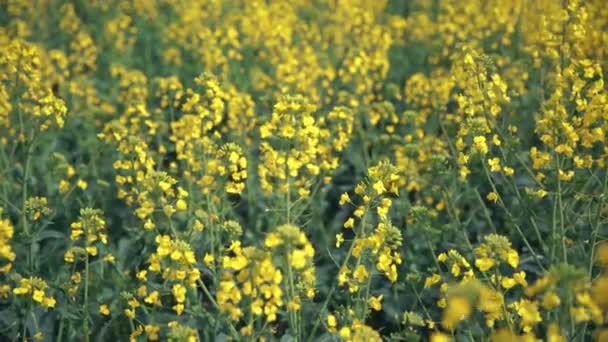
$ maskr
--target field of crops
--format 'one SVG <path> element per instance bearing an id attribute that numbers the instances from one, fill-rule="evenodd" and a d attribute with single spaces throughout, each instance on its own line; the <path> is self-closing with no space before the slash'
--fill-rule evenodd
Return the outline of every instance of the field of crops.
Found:
<path id="1" fill-rule="evenodd" d="M 599 0 L 0 0 L 0 341 L 432 341 L 608 341 L 608 87 L 602 78 L 608 73 L 608 5 Z"/>

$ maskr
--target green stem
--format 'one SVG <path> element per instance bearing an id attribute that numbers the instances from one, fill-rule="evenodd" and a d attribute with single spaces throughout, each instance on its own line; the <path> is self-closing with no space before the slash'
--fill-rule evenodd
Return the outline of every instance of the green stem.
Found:
<path id="1" fill-rule="evenodd" d="M 23 232 L 28 236 L 30 235 L 29 226 L 27 218 L 26 208 L 26 204 L 28 193 L 28 188 L 27 183 L 29 178 L 30 168 L 30 154 L 33 143 L 27 146 L 26 152 L 24 168 L 24 174 L 22 184 L 22 204 L 21 215 Z"/>
<path id="2" fill-rule="evenodd" d="M 84 290 L 83 313 L 84 316 L 83 321 L 83 329 L 85 340 L 87 342 L 90 340 L 89 333 L 89 318 L 88 307 L 89 275 L 89 257 L 88 252 L 85 247 L 86 258 L 85 256 L 85 278 Z M 89 243 L 86 243 L 87 248 Z"/>
<path id="3" fill-rule="evenodd" d="M 562 251 L 562 261 L 567 264 L 568 263 L 566 242 L 565 241 L 566 237 L 565 233 L 564 220 L 564 209 L 562 199 L 562 192 L 561 181 L 559 173 L 560 167 L 560 162 L 559 155 L 556 154 L 555 158 L 556 160 L 556 168 L 557 190 L 557 202 L 560 219 L 560 235 Z"/>
<path id="4" fill-rule="evenodd" d="M 293 272 L 292 268 L 287 257 L 286 256 L 285 261 L 287 266 L 288 284 L 288 297 L 289 295 L 288 301 L 292 301 L 295 297 L 295 288 Z M 293 329 L 295 336 L 295 341 L 300 341 L 299 321 L 298 316 L 299 310 L 291 310 L 288 308 L 290 320 L 290 323 Z"/>

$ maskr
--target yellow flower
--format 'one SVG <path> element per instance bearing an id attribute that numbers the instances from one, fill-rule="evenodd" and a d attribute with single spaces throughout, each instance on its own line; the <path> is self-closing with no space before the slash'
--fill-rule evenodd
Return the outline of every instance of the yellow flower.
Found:
<path id="1" fill-rule="evenodd" d="M 513 278 L 507 277 L 503 277 L 501 280 L 501 286 L 506 289 L 509 289 L 513 287 L 517 284 L 515 280 Z"/>
<path id="2" fill-rule="evenodd" d="M 359 264 L 355 269 L 354 273 L 353 271 L 353 276 L 359 283 L 363 283 L 369 276 L 367 269 L 361 264 Z"/>
<path id="3" fill-rule="evenodd" d="M 373 187 L 377 194 L 380 195 L 387 191 L 382 181 L 378 180 L 377 182 L 373 184 Z"/>
<path id="4" fill-rule="evenodd" d="M 608 268 L 608 242 L 603 242 L 598 245 L 596 250 L 595 253 L 595 262 L 600 266 L 606 268 Z"/>
<path id="5" fill-rule="evenodd" d="M 555 292 L 551 291 L 544 294 L 542 305 L 546 310 L 551 310 L 555 308 L 560 305 L 561 301 L 560 297 L 559 297 Z"/>
<path id="6" fill-rule="evenodd" d="M 54 297 L 46 297 L 45 299 L 44 297 L 43 303 L 42 303 L 44 307 L 49 308 L 54 308 L 56 304 L 56 301 Z"/>
<path id="7" fill-rule="evenodd" d="M 80 189 L 85 190 L 87 189 L 88 185 L 89 184 L 85 181 L 81 179 L 80 178 L 77 182 L 77 185 Z"/>
<path id="8" fill-rule="evenodd" d="M 349 271 L 348 268 L 344 267 L 346 268 L 341 269 L 338 275 L 338 282 L 340 286 L 342 286 L 347 283 L 348 279 L 348 275 Z"/>
<path id="9" fill-rule="evenodd" d="M 301 301 L 299 297 L 297 296 L 288 302 L 287 307 L 289 311 L 296 311 L 300 310 L 301 306 Z"/>
<path id="10" fill-rule="evenodd" d="M 442 323 L 445 328 L 451 330 L 455 329 L 457 324 L 461 321 L 468 319 L 468 318 L 472 312 L 472 308 L 471 305 L 467 299 L 461 296 L 455 296 L 448 299 L 447 304 L 447 308 L 444 310 L 442 318 Z"/>
<path id="11" fill-rule="evenodd" d="M 339 204 L 340 205 L 342 206 L 348 203 L 351 203 L 351 200 L 348 194 L 349 193 L 342 193 L 340 197 Z"/>
<path id="12" fill-rule="evenodd" d="M 512 176 L 514 173 L 514 169 L 510 167 L 505 167 L 507 166 L 503 167 L 503 171 L 506 176 Z"/>
<path id="13" fill-rule="evenodd" d="M 335 332 L 336 330 L 337 324 L 337 320 L 335 316 L 336 315 L 330 314 L 327 317 L 327 321 L 328 331 L 331 332 Z"/>
<path id="14" fill-rule="evenodd" d="M 103 304 L 102 303 L 99 307 L 99 312 L 101 315 L 108 316 L 110 315 L 110 310 L 108 306 L 109 305 Z"/>
<path id="15" fill-rule="evenodd" d="M 40 290 L 34 290 L 32 297 L 33 300 L 39 303 L 42 303 L 44 299 L 44 291 Z"/>
<path id="16" fill-rule="evenodd" d="M 335 244 L 336 248 L 340 248 L 340 247 L 344 241 L 344 238 L 342 233 L 338 233 L 340 234 L 336 234 L 336 242 Z"/>
<path id="17" fill-rule="evenodd" d="M 499 328 L 494 331 L 491 335 L 490 340 L 493 342 L 504 342 L 519 341 L 520 339 L 518 335 L 510 329 L 506 328 Z M 528 341 L 529 340 L 523 339 L 520 340 L 524 341 Z M 531 340 L 536 341 L 536 338 Z"/>
<path id="18" fill-rule="evenodd" d="M 253 325 L 249 324 L 250 325 L 243 326 L 240 330 L 241 335 L 244 336 L 251 336 L 253 332 Z"/>
<path id="19" fill-rule="evenodd" d="M 172 293 L 175 299 L 178 303 L 182 303 L 185 301 L 186 297 L 186 289 L 183 285 L 179 284 L 175 284 L 172 288 Z"/>
<path id="20" fill-rule="evenodd" d="M 152 291 L 144 300 L 144 302 L 154 305 L 161 305 L 160 296 L 159 292 L 157 291 Z"/>
<path id="21" fill-rule="evenodd" d="M 360 218 L 364 215 L 365 211 L 365 207 L 361 206 L 359 206 L 352 214 L 358 218 Z"/>
<path id="22" fill-rule="evenodd" d="M 70 184 L 69 182 L 65 180 L 61 180 L 59 183 L 58 190 L 62 194 L 67 192 L 69 190 Z"/>
<path id="23" fill-rule="evenodd" d="M 208 266 L 212 266 L 214 262 L 215 259 L 213 255 L 207 252 L 203 258 L 203 262 Z"/>
<path id="24" fill-rule="evenodd" d="M 268 233 L 264 243 L 266 247 L 271 248 L 273 248 L 283 243 L 278 233 L 274 232 L 269 232 L 271 233 Z"/>
<path id="25" fill-rule="evenodd" d="M 486 197 L 488 200 L 493 202 L 496 203 L 498 199 L 498 194 L 496 192 L 492 191 L 493 192 L 488 193 Z"/>
<path id="26" fill-rule="evenodd" d="M 525 287 L 525 286 L 529 285 L 528 284 L 526 280 L 526 275 L 525 271 L 521 271 L 513 274 L 513 279 L 519 284 Z"/>
<path id="27" fill-rule="evenodd" d="M 343 339 L 347 340 L 350 338 L 351 334 L 351 330 L 350 328 L 345 326 L 346 327 L 342 327 L 339 332 L 339 336 Z"/>
<path id="28" fill-rule="evenodd" d="M 132 309 L 128 308 L 124 310 L 125 315 L 129 318 L 134 319 L 135 317 L 135 309 Z"/>
<path id="29" fill-rule="evenodd" d="M 571 181 L 575 174 L 574 171 L 570 170 L 568 171 L 564 171 L 560 169 L 559 172 L 559 179 L 563 181 Z"/>
<path id="30" fill-rule="evenodd" d="M 186 201 L 182 199 L 178 199 L 176 203 L 176 209 L 179 211 L 186 211 L 188 207 L 188 206 Z"/>
<path id="31" fill-rule="evenodd" d="M 443 262 L 447 261 L 447 254 L 443 252 L 438 255 L 437 259 L 439 262 Z"/>
<path id="32" fill-rule="evenodd" d="M 493 172 L 501 171 L 500 170 L 501 168 L 500 163 L 500 159 L 495 157 L 488 160 L 488 163 L 490 167 L 490 171 Z"/>
<path id="33" fill-rule="evenodd" d="M 514 305 L 517 312 L 521 319 L 522 330 L 527 333 L 531 331 L 534 326 L 542 320 L 538 306 L 538 303 L 535 301 L 531 301 L 522 299 Z"/>
<path id="34" fill-rule="evenodd" d="M 293 267 L 297 270 L 304 268 L 306 265 L 306 261 L 307 257 L 305 251 L 300 249 L 295 249 L 297 250 L 292 251 L 290 257 L 290 262 Z"/>
<path id="35" fill-rule="evenodd" d="M 429 288 L 433 286 L 433 285 L 437 283 L 441 280 L 441 276 L 439 274 L 435 273 L 434 274 L 426 278 L 425 281 L 424 288 Z"/>
<path id="36" fill-rule="evenodd" d="M 513 268 L 517 268 L 517 267 L 519 264 L 519 256 L 516 250 L 509 250 L 507 254 L 507 263 Z"/>
<path id="37" fill-rule="evenodd" d="M 475 147 L 480 154 L 484 155 L 488 153 L 488 148 L 486 140 L 487 139 L 483 136 L 475 136 L 473 139 L 473 140 Z"/>
<path id="38" fill-rule="evenodd" d="M 378 296 L 372 296 L 368 299 L 368 303 L 371 308 L 376 311 L 378 311 L 382 310 L 382 304 L 383 296 L 382 294 Z"/>
<path id="39" fill-rule="evenodd" d="M 449 335 L 444 333 L 438 332 L 434 332 L 430 337 L 430 342 L 449 342 L 453 341 L 453 338 Z"/>
<path id="40" fill-rule="evenodd" d="M 183 312 L 185 308 L 184 304 L 183 303 L 179 303 L 175 305 L 174 304 L 173 308 L 175 311 L 177 315 L 181 315 Z"/>
<path id="41" fill-rule="evenodd" d="M 355 224 L 354 218 L 350 217 L 351 218 L 348 218 L 346 222 L 344 224 L 344 228 L 345 228 L 349 229 L 348 228 L 352 229 L 354 226 L 354 222 Z"/>
<path id="42" fill-rule="evenodd" d="M 494 134 L 496 135 L 493 135 L 492 140 L 493 144 L 497 146 L 500 146 L 501 145 L 501 141 L 498 135 Z"/>
<path id="43" fill-rule="evenodd" d="M 496 264 L 496 260 L 492 259 L 494 258 L 485 257 L 484 258 L 480 258 L 476 259 L 475 264 L 480 271 L 485 272 L 491 269 Z"/>
<path id="44" fill-rule="evenodd" d="M 148 337 L 148 340 L 151 341 L 156 341 L 159 339 L 159 335 L 160 327 L 155 325 L 146 325 L 144 329 Z"/>

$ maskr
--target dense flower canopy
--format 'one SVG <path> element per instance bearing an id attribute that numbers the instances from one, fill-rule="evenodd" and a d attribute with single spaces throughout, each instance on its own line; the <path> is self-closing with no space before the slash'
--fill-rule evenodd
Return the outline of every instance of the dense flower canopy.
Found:
<path id="1" fill-rule="evenodd" d="M 608 87 L 604 82 L 608 58 L 608 8 L 602 0 L 439 0 L 128 0 L 0 0 L 0 340 L 263 341 L 382 341 L 531 341 L 608 340 L 608 146 Z"/>

